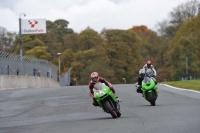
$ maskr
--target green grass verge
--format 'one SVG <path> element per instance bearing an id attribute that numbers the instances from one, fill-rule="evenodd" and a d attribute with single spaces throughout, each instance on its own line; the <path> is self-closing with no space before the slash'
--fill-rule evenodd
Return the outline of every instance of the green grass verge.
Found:
<path id="1" fill-rule="evenodd" d="M 188 89 L 200 91 L 200 80 L 185 80 L 183 81 L 166 82 L 161 82 L 161 84 L 165 84 L 180 88 Z"/>

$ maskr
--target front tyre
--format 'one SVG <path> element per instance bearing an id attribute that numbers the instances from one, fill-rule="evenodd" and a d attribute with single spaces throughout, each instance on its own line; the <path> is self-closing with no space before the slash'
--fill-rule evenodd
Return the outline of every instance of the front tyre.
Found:
<path id="1" fill-rule="evenodd" d="M 152 101 L 150 102 L 152 106 L 155 106 L 155 101 Z"/>
<path id="2" fill-rule="evenodd" d="M 148 94 L 148 98 L 151 105 L 154 106 L 155 106 L 156 103 L 155 102 L 154 93 L 153 92 L 149 92 Z"/>
<path id="3" fill-rule="evenodd" d="M 119 110 L 115 113 L 117 113 L 117 117 L 120 117 L 121 116 L 121 112 Z"/>
<path id="4" fill-rule="evenodd" d="M 117 117 L 120 117 L 121 116 L 120 107 L 119 103 L 117 101 L 116 105 L 117 103 L 116 114 L 117 112 Z"/>
<path id="5" fill-rule="evenodd" d="M 104 104 L 105 108 L 106 108 L 113 118 L 117 118 L 117 113 L 115 111 L 110 105 L 109 101 L 105 101 Z"/>

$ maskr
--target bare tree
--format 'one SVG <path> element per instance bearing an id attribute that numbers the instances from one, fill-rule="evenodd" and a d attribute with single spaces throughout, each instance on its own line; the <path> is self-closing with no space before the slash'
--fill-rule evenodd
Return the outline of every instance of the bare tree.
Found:
<path id="1" fill-rule="evenodd" d="M 156 26 L 157 28 L 158 34 L 167 38 L 167 39 L 171 39 L 182 23 L 187 20 L 197 15 L 198 13 L 198 7 L 200 2 L 197 0 L 191 0 L 187 2 L 179 5 L 175 8 L 169 13 L 169 20 L 165 20 L 161 22 L 158 22 Z"/>
<path id="2" fill-rule="evenodd" d="M 4 27 L 0 27 L 0 46 L 4 45 L 3 44 L 3 39 L 7 31 L 6 30 Z"/>
<path id="3" fill-rule="evenodd" d="M 176 27 L 179 27 L 184 21 L 197 15 L 198 13 L 198 9 L 199 1 L 195 0 L 191 0 L 187 2 L 178 6 L 172 10 L 169 14 L 170 20 L 170 24 L 171 24 Z"/>
<path id="4" fill-rule="evenodd" d="M 13 43 L 15 39 L 16 33 L 12 32 L 14 33 L 10 32 L 9 32 L 5 29 L 7 28 L 1 27 L 0 28 L 0 44 L 1 50 L 10 49 L 13 44 Z"/>
<path id="5" fill-rule="evenodd" d="M 162 22 L 158 22 L 156 25 L 157 31 L 158 31 L 158 35 L 164 36 L 166 34 L 166 30 L 165 32 L 167 25 L 168 27 L 169 23 L 167 20 L 163 20 Z"/>
<path id="6" fill-rule="evenodd" d="M 198 6 L 198 14 L 200 14 L 200 3 Z"/>

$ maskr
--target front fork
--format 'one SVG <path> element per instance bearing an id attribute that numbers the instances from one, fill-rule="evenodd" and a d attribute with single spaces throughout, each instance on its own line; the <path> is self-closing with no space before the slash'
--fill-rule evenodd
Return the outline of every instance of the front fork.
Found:
<path id="1" fill-rule="evenodd" d="M 149 90 L 143 91 L 142 89 L 143 94 L 145 99 L 149 99 L 147 97 L 147 93 L 152 92 L 154 93 L 156 98 L 157 98 L 158 94 L 157 89 L 158 88 L 151 90 L 147 91 Z"/>

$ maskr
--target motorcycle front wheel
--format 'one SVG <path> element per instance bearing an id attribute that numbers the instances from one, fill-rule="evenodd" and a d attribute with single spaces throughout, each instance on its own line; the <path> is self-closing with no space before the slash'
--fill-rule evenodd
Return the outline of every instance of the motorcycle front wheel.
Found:
<path id="1" fill-rule="evenodd" d="M 155 106 L 156 103 L 155 102 L 154 93 L 152 92 L 154 91 L 148 93 L 148 95 L 149 101 L 152 106 Z"/>
<path id="2" fill-rule="evenodd" d="M 110 101 L 105 101 L 104 104 L 105 108 L 106 108 L 113 118 L 117 118 L 117 114 L 111 106 L 109 102 Z"/>
<path id="3" fill-rule="evenodd" d="M 116 111 L 117 115 L 117 117 L 120 117 L 121 116 L 120 107 L 119 103 L 116 103 L 117 105 Z"/>

